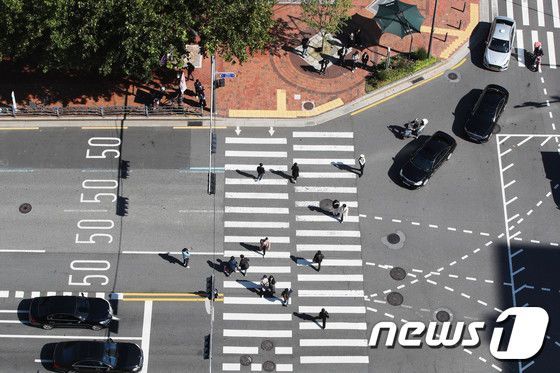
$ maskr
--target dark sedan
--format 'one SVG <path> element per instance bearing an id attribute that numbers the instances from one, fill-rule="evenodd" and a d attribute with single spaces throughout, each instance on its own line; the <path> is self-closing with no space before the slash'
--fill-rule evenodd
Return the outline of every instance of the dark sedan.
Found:
<path id="1" fill-rule="evenodd" d="M 470 139 L 476 142 L 484 142 L 488 141 L 508 101 L 509 93 L 506 89 L 498 85 L 490 84 L 483 91 L 477 101 L 470 115 L 465 124 L 465 132 Z"/>
<path id="2" fill-rule="evenodd" d="M 142 369 L 143 361 L 143 353 L 140 347 L 134 343 L 120 342 L 114 342 L 110 339 L 107 341 L 79 341 L 59 342 L 54 346 L 53 367 L 56 371 L 67 372 L 137 372 Z"/>
<path id="3" fill-rule="evenodd" d="M 32 299 L 29 312 L 29 321 L 31 325 L 40 326 L 45 329 L 51 329 L 55 327 L 85 327 L 97 330 L 107 327 L 113 317 L 113 313 L 109 302 L 100 298 L 92 298 L 80 296 L 48 296 L 46 297 L 38 297 Z"/>
<path id="4" fill-rule="evenodd" d="M 413 187 L 419 187 L 426 184 L 432 175 L 441 165 L 444 161 L 450 158 L 452 153 L 456 147 L 456 142 L 453 137 L 442 131 L 438 131 L 428 139 L 419 149 L 414 152 L 410 158 L 404 165 L 400 171 L 401 178 L 404 184 Z"/>

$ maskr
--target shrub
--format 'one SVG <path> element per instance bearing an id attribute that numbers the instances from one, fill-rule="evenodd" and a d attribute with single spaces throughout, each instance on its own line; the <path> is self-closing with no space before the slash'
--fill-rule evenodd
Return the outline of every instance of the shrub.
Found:
<path id="1" fill-rule="evenodd" d="M 425 48 L 421 47 L 414 52 L 412 54 L 412 58 L 415 60 L 424 60 L 428 58 L 428 54 Z"/>

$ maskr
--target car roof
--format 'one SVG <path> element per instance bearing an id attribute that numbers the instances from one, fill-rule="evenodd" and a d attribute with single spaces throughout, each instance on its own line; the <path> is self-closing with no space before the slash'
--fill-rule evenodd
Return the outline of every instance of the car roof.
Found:
<path id="1" fill-rule="evenodd" d="M 39 313 L 42 314 L 63 313 L 68 314 L 75 314 L 77 305 L 77 296 L 48 296 L 46 297 L 40 297 L 34 300 L 39 304 Z"/>
<path id="2" fill-rule="evenodd" d="M 453 144 L 454 140 L 447 134 L 441 131 L 438 131 L 427 140 L 419 151 L 430 158 L 433 158 L 444 149 Z"/>
<path id="3" fill-rule="evenodd" d="M 496 17 L 494 20 L 495 26 L 494 31 L 492 37 L 496 39 L 503 40 L 509 40 L 510 38 L 511 30 L 513 26 L 508 22 L 512 21 L 514 25 L 514 21 L 506 17 Z"/>

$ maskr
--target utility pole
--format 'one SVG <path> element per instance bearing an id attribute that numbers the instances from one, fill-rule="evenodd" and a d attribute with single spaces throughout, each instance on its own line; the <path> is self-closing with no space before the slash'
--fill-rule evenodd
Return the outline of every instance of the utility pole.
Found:
<path id="1" fill-rule="evenodd" d="M 431 29 L 429 41 L 428 52 L 428 58 L 432 57 L 431 56 L 431 52 L 432 42 L 435 24 L 436 14 L 438 4 L 438 0 L 435 0 L 434 8 L 433 13 Z"/>

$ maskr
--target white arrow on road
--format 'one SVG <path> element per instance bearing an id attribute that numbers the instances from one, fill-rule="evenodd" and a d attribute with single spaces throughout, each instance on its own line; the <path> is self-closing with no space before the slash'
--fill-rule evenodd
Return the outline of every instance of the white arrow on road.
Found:
<path id="1" fill-rule="evenodd" d="M 268 132 L 269 132 L 269 133 L 271 137 L 274 133 L 275 132 L 272 126 L 271 126 Z"/>
<path id="2" fill-rule="evenodd" d="M 241 132 L 241 130 L 238 125 L 235 130 L 236 135 L 239 136 Z"/>

